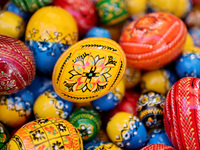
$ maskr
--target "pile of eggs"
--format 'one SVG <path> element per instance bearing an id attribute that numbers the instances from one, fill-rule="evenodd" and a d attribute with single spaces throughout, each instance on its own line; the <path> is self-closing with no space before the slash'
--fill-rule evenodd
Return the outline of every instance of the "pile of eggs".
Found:
<path id="1" fill-rule="evenodd" d="M 166 150 L 183 149 L 200 150 L 199 141 L 200 125 L 199 112 L 200 71 L 199 67 L 200 63 L 200 0 L 75 0 L 1 0 L 0 5 L 0 150 L 18 150 L 31 149 L 44 150 L 48 149 L 59 150 L 118 150 Z"/>

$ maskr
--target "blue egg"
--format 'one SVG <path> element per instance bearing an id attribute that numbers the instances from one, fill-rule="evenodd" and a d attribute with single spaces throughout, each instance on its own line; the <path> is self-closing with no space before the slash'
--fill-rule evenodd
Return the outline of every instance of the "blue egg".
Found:
<path id="1" fill-rule="evenodd" d="M 34 79 L 31 83 L 27 88 L 27 89 L 33 93 L 34 97 L 34 102 L 38 97 L 38 96 L 44 92 L 45 92 L 45 90 L 49 89 L 53 89 L 52 83 L 51 79 L 47 78 L 48 77 L 36 75 Z"/>
<path id="2" fill-rule="evenodd" d="M 194 27 L 188 30 L 188 31 L 192 38 L 195 46 L 196 46 L 200 47 L 200 27 Z"/>
<path id="3" fill-rule="evenodd" d="M 25 41 L 25 43 L 33 53 L 35 59 L 36 69 L 39 72 L 45 75 L 51 75 L 53 71 L 54 66 L 57 60 L 64 51 L 68 48 L 69 48 L 69 45 L 60 43 L 56 43 L 43 41 L 34 41 L 30 40 L 32 41 Z"/>
<path id="4" fill-rule="evenodd" d="M 115 93 L 109 92 L 108 94 L 104 95 L 104 96 L 92 101 L 91 103 L 95 109 L 96 109 L 100 111 L 107 111 L 112 109 L 117 106 L 120 101 L 118 97 L 113 94 Z"/>
<path id="5" fill-rule="evenodd" d="M 90 29 L 86 34 L 85 38 L 94 37 L 101 37 L 110 38 L 111 40 L 111 36 L 110 32 L 106 29 L 102 27 L 94 27 Z"/>
<path id="6" fill-rule="evenodd" d="M 28 12 L 26 12 L 22 10 L 12 2 L 11 1 L 7 3 L 5 7 L 5 10 L 12 12 L 18 15 L 23 18 L 27 23 L 30 18 L 32 14 Z"/>
<path id="7" fill-rule="evenodd" d="M 107 141 L 100 141 L 96 139 L 93 139 L 93 140 L 85 144 L 85 142 L 83 146 L 84 150 L 93 150 L 97 147 L 103 144 L 108 143 Z"/>
<path id="8" fill-rule="evenodd" d="M 153 130 L 153 131 L 149 136 L 149 140 L 147 144 L 147 145 L 156 144 L 161 144 L 168 145 L 173 147 L 173 146 L 168 137 L 165 130 L 161 129 L 157 129 Z"/>
<path id="9" fill-rule="evenodd" d="M 185 53 L 181 55 L 177 60 L 175 66 L 175 68 L 177 75 L 181 78 L 190 76 L 188 77 L 198 77 L 199 79 L 200 75 L 200 56 L 198 54 L 192 53 Z"/>

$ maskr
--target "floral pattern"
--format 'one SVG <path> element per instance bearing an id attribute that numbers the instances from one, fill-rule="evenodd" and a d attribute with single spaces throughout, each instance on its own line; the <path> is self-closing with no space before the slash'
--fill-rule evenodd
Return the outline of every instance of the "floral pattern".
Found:
<path id="1" fill-rule="evenodd" d="M 90 54 L 88 54 L 85 53 L 81 55 L 73 60 L 73 70 L 71 70 L 68 72 L 70 75 L 69 79 L 67 79 L 62 83 L 68 88 L 65 88 L 69 90 L 69 92 L 79 91 L 77 90 L 82 90 L 82 92 L 87 92 L 85 91 L 94 92 L 100 91 L 105 88 L 106 88 L 109 79 L 112 75 L 109 73 L 114 66 L 116 66 L 117 61 L 114 60 L 117 59 L 112 57 L 114 56 L 110 56 L 100 57 L 99 55 L 95 56 L 92 56 L 90 52 Z"/>

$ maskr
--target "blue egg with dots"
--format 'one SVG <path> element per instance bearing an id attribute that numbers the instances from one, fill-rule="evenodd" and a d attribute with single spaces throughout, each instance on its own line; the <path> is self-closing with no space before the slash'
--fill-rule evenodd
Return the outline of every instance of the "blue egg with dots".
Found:
<path id="1" fill-rule="evenodd" d="M 94 27 L 90 29 L 86 34 L 85 38 L 94 37 L 101 37 L 110 38 L 111 40 L 111 36 L 110 32 L 106 29 L 102 27 Z"/>
<path id="2" fill-rule="evenodd" d="M 173 146 L 167 135 L 165 130 L 163 129 L 155 129 L 155 131 L 154 129 L 150 135 L 149 134 L 149 139 L 147 145 L 156 144 L 162 144 L 167 145 L 173 147 Z"/>
<path id="3" fill-rule="evenodd" d="M 177 60 L 175 65 L 175 69 L 177 74 L 180 78 L 187 77 L 198 77 L 199 79 L 200 75 L 200 55 L 196 53 L 183 53 Z"/>

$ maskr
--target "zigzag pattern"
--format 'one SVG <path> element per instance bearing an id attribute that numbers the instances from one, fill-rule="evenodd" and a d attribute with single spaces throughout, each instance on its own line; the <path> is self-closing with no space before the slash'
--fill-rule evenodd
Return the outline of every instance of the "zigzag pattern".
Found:
<path id="1" fill-rule="evenodd" d="M 82 149 L 82 141 L 79 139 L 81 138 L 78 131 L 76 131 L 77 129 L 70 123 L 68 123 L 66 124 L 68 129 L 70 133 L 70 135 L 72 139 L 74 146 L 73 144 L 73 148 L 74 150 L 78 150 Z"/>
<path id="2" fill-rule="evenodd" d="M 194 129 L 194 124 L 192 118 L 190 109 L 189 104 L 190 104 L 188 100 L 192 97 L 190 97 L 191 91 L 191 85 L 192 81 L 191 78 L 183 78 L 179 83 L 177 89 L 178 87 L 178 91 L 177 95 L 178 97 L 177 106 L 179 109 L 179 111 L 180 117 L 178 117 L 179 121 L 179 125 L 181 125 L 180 130 L 182 130 L 180 138 L 182 137 L 182 139 L 180 139 L 182 142 L 184 146 L 184 147 L 180 149 L 185 149 L 185 148 L 194 150 L 198 148 L 196 147 L 197 143 L 195 142 Z"/>

